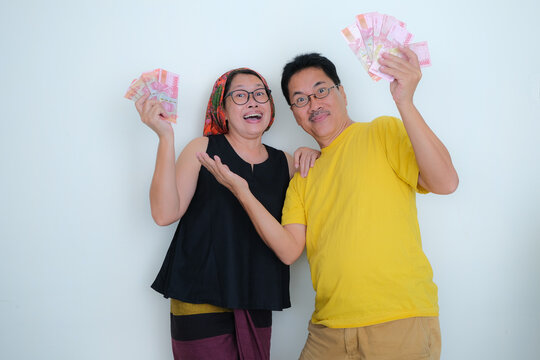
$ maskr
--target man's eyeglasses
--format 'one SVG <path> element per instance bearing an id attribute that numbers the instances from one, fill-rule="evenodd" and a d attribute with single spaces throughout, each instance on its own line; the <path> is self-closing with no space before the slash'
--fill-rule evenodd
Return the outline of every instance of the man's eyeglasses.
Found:
<path id="1" fill-rule="evenodd" d="M 246 104 L 249 100 L 249 96 L 252 95 L 253 99 L 258 103 L 263 104 L 267 102 L 269 98 L 271 91 L 265 88 L 260 88 L 250 92 L 243 90 L 236 90 L 232 91 L 224 97 L 224 101 L 229 95 L 234 103 L 238 105 L 242 105 Z"/>
<path id="2" fill-rule="evenodd" d="M 299 108 L 306 106 L 311 100 L 312 96 L 318 99 L 320 99 L 324 98 L 328 96 L 332 88 L 337 88 L 341 85 L 340 84 L 336 84 L 330 87 L 323 87 L 316 89 L 314 93 L 309 95 L 301 94 L 299 94 L 293 99 L 291 107 L 295 106 Z"/>

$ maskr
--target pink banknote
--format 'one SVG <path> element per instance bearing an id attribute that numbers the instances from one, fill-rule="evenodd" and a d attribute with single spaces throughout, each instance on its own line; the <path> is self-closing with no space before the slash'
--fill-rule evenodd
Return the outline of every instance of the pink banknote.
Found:
<path id="1" fill-rule="evenodd" d="M 139 79 L 134 79 L 130 85 L 124 97 L 130 100 L 136 101 L 141 97 L 151 92 L 149 90 L 146 86 L 145 83 L 142 79 L 143 78 L 137 78 Z"/>
<path id="2" fill-rule="evenodd" d="M 408 45 L 407 47 L 411 50 L 417 55 L 420 67 L 426 67 L 431 66 L 431 60 L 426 40 L 422 42 L 414 43 Z M 380 77 L 389 81 L 393 81 L 394 77 L 383 73 L 378 70 L 379 66 L 374 62 L 369 70 L 370 74 L 376 74 L 380 76 Z M 400 50 L 396 47 L 384 51 L 403 58 L 404 56 Z"/>
<path id="3" fill-rule="evenodd" d="M 354 24 L 343 29 L 341 32 L 348 44 L 350 48 L 360 61 L 365 69 L 372 78 L 372 79 L 376 81 L 380 80 L 380 78 L 374 74 L 370 73 L 369 72 L 371 61 L 367 52 L 367 49 L 360 34 L 358 27 Z"/>
<path id="4" fill-rule="evenodd" d="M 407 31 L 405 23 L 400 21 L 389 15 L 383 15 L 380 27 L 380 29 L 374 29 L 374 39 L 373 60 L 374 64 L 378 60 L 383 49 L 389 49 L 397 47 L 400 44 L 404 45 L 409 43 L 412 38 L 412 34 Z"/>
<path id="5" fill-rule="evenodd" d="M 156 69 L 152 71 L 143 73 L 140 78 L 133 81 L 125 95 L 125 97 L 136 102 L 141 97 L 147 94 L 150 94 L 149 99 L 158 99 L 165 110 L 167 114 L 167 120 L 176 124 L 177 116 L 178 80 L 179 76 L 171 72 L 161 69 Z"/>
<path id="6" fill-rule="evenodd" d="M 421 41 L 423 42 L 420 42 L 409 44 L 409 49 L 411 49 L 418 57 L 420 67 L 426 67 L 431 66 L 431 61 L 428 46 L 426 41 Z"/>
<path id="7" fill-rule="evenodd" d="M 412 38 L 412 34 L 407 31 L 406 28 L 402 27 L 397 23 L 393 23 L 385 38 L 381 37 L 376 45 L 374 52 L 372 65 L 370 67 L 369 72 L 389 81 L 393 81 L 395 79 L 391 76 L 383 73 L 379 71 L 380 63 L 379 65 L 379 60 L 384 53 L 390 53 L 397 56 L 401 56 L 401 52 L 399 50 L 399 46 L 408 46 Z"/>
<path id="8" fill-rule="evenodd" d="M 381 40 L 381 31 L 383 26 L 384 14 L 374 13 L 370 13 L 372 14 L 370 17 L 373 30 L 373 38 L 372 59 L 373 62 L 376 58 L 376 51 L 379 44 Z"/>
<path id="9" fill-rule="evenodd" d="M 373 48 L 373 31 L 372 18 L 375 13 L 367 13 L 363 14 L 357 15 L 356 20 L 356 24 L 360 32 L 361 37 L 365 45 L 366 49 L 369 59 L 369 66 L 373 58 L 372 54 Z"/>
<path id="10" fill-rule="evenodd" d="M 178 75 L 175 74 L 162 69 L 157 69 L 147 73 L 143 73 L 141 77 L 145 83 L 151 94 L 149 99 L 158 99 L 161 103 L 168 115 L 168 120 L 176 123 L 177 113 L 178 81 Z"/>
<path id="11" fill-rule="evenodd" d="M 399 51 L 399 47 L 408 46 L 411 50 L 417 54 L 419 61 L 421 67 L 430 66 L 431 62 L 427 44 L 427 42 L 422 42 L 411 44 L 413 36 L 406 28 L 406 24 L 392 16 L 375 12 L 360 14 L 355 17 L 355 23 L 345 28 L 341 32 L 350 48 L 362 64 L 372 79 L 377 81 L 383 78 L 392 82 L 394 78 L 379 71 L 380 65 L 378 61 L 384 53 L 389 53 L 403 58 L 403 54 Z"/>

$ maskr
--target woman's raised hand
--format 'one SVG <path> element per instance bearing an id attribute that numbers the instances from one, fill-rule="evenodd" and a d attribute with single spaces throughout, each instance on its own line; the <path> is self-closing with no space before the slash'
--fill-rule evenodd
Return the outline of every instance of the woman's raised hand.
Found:
<path id="1" fill-rule="evenodd" d="M 147 94 L 136 101 L 135 104 L 136 108 L 140 115 L 141 121 L 151 128 L 152 130 L 156 132 L 159 137 L 171 135 L 173 134 L 173 130 L 170 122 L 166 121 L 167 117 L 167 113 L 159 101 L 160 100 L 154 99 L 148 100 L 150 94 Z"/>
<path id="2" fill-rule="evenodd" d="M 246 180 L 233 172 L 227 166 L 222 163 L 220 158 L 216 155 L 215 155 L 213 160 L 207 153 L 197 153 L 197 158 L 204 167 L 215 177 L 218 182 L 228 188 L 234 195 L 238 197 L 241 192 L 245 190 L 249 190 L 249 186 Z"/>

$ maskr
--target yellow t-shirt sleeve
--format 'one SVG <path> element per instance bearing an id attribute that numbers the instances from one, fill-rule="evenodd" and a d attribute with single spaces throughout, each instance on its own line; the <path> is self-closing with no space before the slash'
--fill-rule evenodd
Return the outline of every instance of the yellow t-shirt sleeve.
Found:
<path id="1" fill-rule="evenodd" d="M 282 219 L 281 221 L 282 225 L 293 224 L 300 224 L 307 225 L 304 203 L 298 191 L 299 183 L 302 180 L 298 172 L 296 172 L 288 187 L 282 212 Z"/>
<path id="2" fill-rule="evenodd" d="M 387 159 L 397 176 L 419 193 L 429 193 L 427 190 L 418 185 L 418 181 L 419 169 L 411 142 L 404 126 L 401 120 L 397 118 L 388 116 L 383 116 L 374 120 L 373 124 L 376 128 L 380 140 L 386 152 Z"/>

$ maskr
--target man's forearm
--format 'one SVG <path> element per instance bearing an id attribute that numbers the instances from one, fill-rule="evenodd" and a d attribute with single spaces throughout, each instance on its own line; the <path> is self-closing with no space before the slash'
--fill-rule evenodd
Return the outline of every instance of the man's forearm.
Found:
<path id="1" fill-rule="evenodd" d="M 412 102 L 408 102 L 404 104 L 398 104 L 398 109 L 411 142 L 419 168 L 422 185 L 429 191 L 440 194 L 447 194 L 456 190 L 459 181 L 457 173 L 454 167 L 449 153 L 444 145 L 428 126 L 421 115 Z"/>

